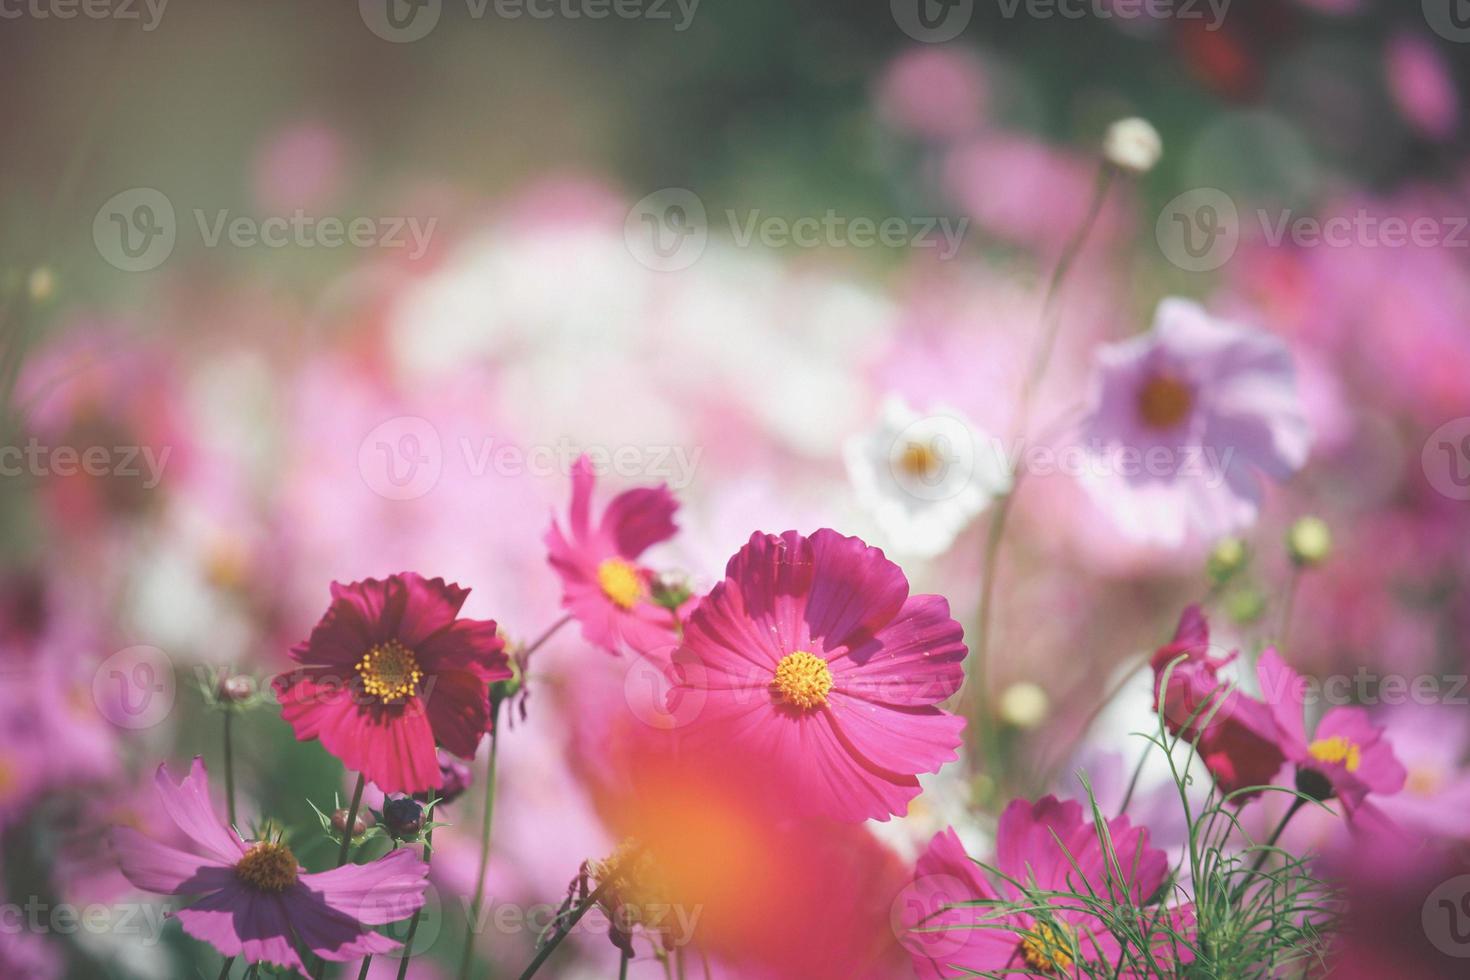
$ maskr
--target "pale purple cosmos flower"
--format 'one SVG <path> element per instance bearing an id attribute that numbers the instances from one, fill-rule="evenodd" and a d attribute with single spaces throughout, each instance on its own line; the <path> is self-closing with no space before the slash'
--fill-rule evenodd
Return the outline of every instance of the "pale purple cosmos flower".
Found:
<path id="1" fill-rule="evenodd" d="M 1272 335 L 1212 318 L 1197 303 L 1169 298 L 1160 303 L 1151 332 L 1103 347 L 1098 353 L 1090 411 L 1080 430 L 1086 460 L 1079 477 L 1096 503 L 1128 537 L 1176 547 L 1191 539 L 1209 541 L 1248 527 L 1256 518 L 1262 493 L 1261 473 L 1281 481 L 1305 464 L 1311 436 L 1298 396 L 1290 355 L 1285 345 Z"/>
<path id="2" fill-rule="evenodd" d="M 428 867 L 408 849 L 395 850 L 378 860 L 313 874 L 303 871 L 285 844 L 271 840 L 247 842 L 217 817 L 208 797 L 207 775 L 201 759 L 195 758 L 189 775 L 177 786 L 162 765 L 154 778 L 164 812 L 196 845 L 200 855 L 162 844 L 126 827 L 114 827 L 111 840 L 123 874 L 139 889 L 160 894 L 201 896 L 194 904 L 175 913 L 186 933 L 211 944 L 226 957 L 242 956 L 249 963 L 268 962 L 305 971 L 296 944 L 325 959 L 340 962 L 397 949 L 401 944 L 368 928 L 406 918 L 423 905 Z"/>

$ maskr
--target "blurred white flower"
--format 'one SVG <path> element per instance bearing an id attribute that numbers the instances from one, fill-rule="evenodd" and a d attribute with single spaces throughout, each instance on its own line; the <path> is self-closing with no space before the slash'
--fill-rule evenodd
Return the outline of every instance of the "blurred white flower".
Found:
<path id="1" fill-rule="evenodd" d="M 916 557 L 933 557 L 947 550 L 959 534 L 998 496 L 1010 490 L 1011 474 L 999 441 L 978 429 L 956 410 L 939 408 L 923 415 L 896 396 L 886 398 L 876 427 L 847 441 L 844 453 L 848 472 L 860 504 L 871 513 L 891 550 Z"/>

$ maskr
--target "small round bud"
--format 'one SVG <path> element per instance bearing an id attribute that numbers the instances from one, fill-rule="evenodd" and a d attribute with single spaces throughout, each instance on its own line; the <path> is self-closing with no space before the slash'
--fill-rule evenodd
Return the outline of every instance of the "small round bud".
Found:
<path id="1" fill-rule="evenodd" d="M 50 300 L 55 295 L 56 280 L 54 272 L 48 266 L 41 266 L 32 270 L 28 278 L 27 287 L 30 299 L 33 303 L 42 304 Z"/>
<path id="2" fill-rule="evenodd" d="M 472 784 L 473 778 L 469 766 L 459 759 L 441 749 L 438 753 L 438 760 L 441 777 L 441 787 L 436 791 L 436 797 L 441 805 L 450 804 L 460 797 Z M 424 802 L 428 801 L 428 793 L 414 794 L 414 799 Z"/>
<path id="3" fill-rule="evenodd" d="M 664 572 L 654 576 L 651 582 L 651 600 L 658 605 L 671 610 L 676 610 L 689 599 L 693 591 L 686 577 L 678 573 Z"/>
<path id="4" fill-rule="evenodd" d="M 1298 519 L 1291 527 L 1286 538 L 1287 548 L 1292 561 L 1299 566 L 1312 566 L 1326 560 L 1332 550 L 1332 534 L 1326 522 L 1317 517 L 1309 516 Z"/>
<path id="5" fill-rule="evenodd" d="M 425 808 L 419 801 L 407 796 L 393 797 L 386 801 L 383 808 L 383 819 L 385 828 L 392 837 L 399 839 L 415 837 L 423 828 L 425 821 Z"/>
<path id="6" fill-rule="evenodd" d="M 1115 122 L 1108 127 L 1103 142 L 1103 152 L 1106 159 L 1120 169 L 1135 174 L 1142 174 L 1151 170 L 1158 162 L 1162 155 L 1162 140 L 1154 126 L 1142 118 L 1130 117 Z"/>
<path id="7" fill-rule="evenodd" d="M 1212 550 L 1207 562 L 1207 574 L 1216 585 L 1223 585 L 1245 568 L 1249 560 L 1249 553 L 1243 540 L 1237 537 L 1227 537 L 1218 542 Z"/>
<path id="8" fill-rule="evenodd" d="M 1049 699 L 1043 688 L 1032 682 L 1019 682 L 1008 687 L 1002 694 L 999 705 L 999 716 L 1008 724 L 1021 729 L 1031 729 L 1043 722 L 1049 713 Z"/>
<path id="9" fill-rule="evenodd" d="M 219 682 L 216 692 L 219 700 L 226 703 L 240 703 L 250 698 L 254 691 L 254 684 L 250 678 L 242 675 L 228 675 Z"/>
<path id="10" fill-rule="evenodd" d="M 367 830 L 375 824 L 375 820 L 370 811 L 360 809 L 354 820 L 353 829 L 351 836 L 355 838 L 367 832 Z M 338 834 L 345 834 L 348 811 L 344 808 L 335 810 L 331 817 L 331 825 Z"/>
<path id="11" fill-rule="evenodd" d="M 1250 624 L 1259 620 L 1266 610 L 1265 597 L 1256 589 L 1244 589 L 1231 594 L 1225 601 L 1226 612 L 1235 623 L 1242 625 Z"/>

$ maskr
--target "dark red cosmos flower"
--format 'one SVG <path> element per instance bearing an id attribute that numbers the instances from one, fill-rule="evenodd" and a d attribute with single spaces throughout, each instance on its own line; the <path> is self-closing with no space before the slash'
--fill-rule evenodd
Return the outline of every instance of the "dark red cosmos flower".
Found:
<path id="1" fill-rule="evenodd" d="M 443 785 L 436 744 L 463 758 L 472 758 L 489 724 L 488 684 L 512 676 L 495 621 L 456 618 L 469 590 L 407 571 L 382 581 L 371 579 L 346 585 L 332 583 L 332 603 L 307 640 L 291 649 L 292 658 L 306 667 L 277 678 L 273 686 L 282 704 L 282 714 L 300 740 L 319 739 L 326 749 L 387 793 L 418 793 Z"/>

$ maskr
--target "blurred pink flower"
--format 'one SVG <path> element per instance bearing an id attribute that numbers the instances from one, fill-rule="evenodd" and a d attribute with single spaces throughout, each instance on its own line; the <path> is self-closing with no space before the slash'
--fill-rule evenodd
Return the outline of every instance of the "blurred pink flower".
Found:
<path id="1" fill-rule="evenodd" d="M 950 140 L 969 133 L 981 124 L 986 110 L 988 84 L 982 66 L 971 53 L 957 49 L 926 45 L 903 52 L 891 61 L 878 81 L 876 99 L 879 116 L 892 127 L 923 139 Z"/>
<path id="2" fill-rule="evenodd" d="M 1080 478 L 1098 504 L 1128 536 L 1178 546 L 1191 539 L 1207 541 L 1244 529 L 1254 523 L 1262 494 L 1260 474 L 1282 481 L 1306 463 L 1310 437 L 1297 394 L 1290 356 L 1284 344 L 1271 335 L 1214 319 L 1193 302 L 1170 298 L 1160 304 L 1150 333 L 1103 347 L 1097 355 L 1090 414 L 1079 429 L 1084 451 L 1092 458 Z"/>
<path id="3" fill-rule="evenodd" d="M 351 864 L 326 872 L 306 874 L 285 844 L 267 840 L 246 843 L 216 816 L 209 798 L 207 775 L 201 759 L 195 758 L 189 775 L 175 786 L 164 765 L 159 767 L 155 782 L 164 811 L 188 835 L 202 856 L 159 843 L 128 827 L 114 828 L 111 841 L 124 875 L 142 890 L 169 895 L 202 895 L 198 901 L 176 914 L 185 931 L 230 957 L 243 955 L 247 963 L 267 962 L 305 970 L 294 946 L 298 941 L 315 954 L 334 963 L 395 950 L 400 944 L 368 928 L 408 917 L 422 905 L 428 867 L 409 849 L 396 850 L 369 864 Z"/>
<path id="4" fill-rule="evenodd" d="M 1388 43 L 1385 55 L 1385 69 L 1390 92 L 1399 111 L 1410 125 L 1422 135 L 1441 142 L 1453 136 L 1459 122 L 1460 104 L 1458 92 L 1448 64 L 1438 47 L 1429 39 L 1418 34 L 1405 32 L 1393 37 Z"/>
<path id="5" fill-rule="evenodd" d="M 253 189 L 257 205 L 271 214 L 289 214 L 299 209 L 309 211 L 329 205 L 339 190 L 344 176 L 346 153 L 339 135 L 330 127 L 313 122 L 291 124 L 274 133 L 259 151 L 254 161 Z"/>
<path id="6" fill-rule="evenodd" d="M 1408 772 L 1402 792 L 1379 800 L 1377 805 L 1392 822 L 1405 829 L 1449 840 L 1470 840 L 1470 761 L 1470 718 L 1462 704 L 1443 703 L 1425 704 L 1414 701 L 1381 715 L 1386 739 L 1392 740 L 1393 750 Z"/>

